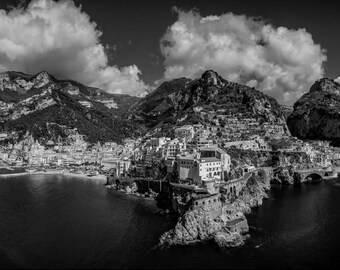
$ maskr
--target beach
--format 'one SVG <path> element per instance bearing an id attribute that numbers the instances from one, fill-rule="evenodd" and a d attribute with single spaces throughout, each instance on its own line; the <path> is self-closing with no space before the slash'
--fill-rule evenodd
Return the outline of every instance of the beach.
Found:
<path id="1" fill-rule="evenodd" d="M 0 173 L 0 178 L 9 178 L 22 176 L 29 175 L 60 175 L 72 177 L 77 177 L 91 179 L 97 180 L 101 180 L 106 181 L 106 176 L 104 175 L 99 174 L 99 175 L 90 176 L 86 174 L 82 174 L 66 172 L 62 170 L 48 170 L 44 171 L 29 171 L 17 173 Z M 8 167 L 5 169 L 14 169 L 9 167 Z"/>

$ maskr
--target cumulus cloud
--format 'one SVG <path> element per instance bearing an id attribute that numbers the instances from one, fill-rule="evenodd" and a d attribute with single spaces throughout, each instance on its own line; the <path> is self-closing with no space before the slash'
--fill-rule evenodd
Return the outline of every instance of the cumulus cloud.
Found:
<path id="1" fill-rule="evenodd" d="M 336 82 L 340 84 L 340 77 L 339 77 L 335 79 L 335 83 Z"/>
<path id="2" fill-rule="evenodd" d="M 0 9 L 0 71 L 14 70 L 29 73 L 35 73 L 45 70 L 61 78 L 67 78 L 77 80 L 85 84 L 97 87 L 112 93 L 125 93 L 133 95 L 145 95 L 146 86 L 139 77 L 141 72 L 136 65 L 124 67 L 110 66 L 108 62 L 107 47 L 100 43 L 102 33 L 98 30 L 95 22 L 91 22 L 89 15 L 85 13 L 70 0 L 63 0 L 56 2 L 52 0 L 32 0 L 26 8 L 21 7 L 11 8 L 8 12 Z"/>
<path id="3" fill-rule="evenodd" d="M 311 34 L 304 29 L 295 30 L 284 27 L 275 27 L 262 20 L 232 13 L 227 13 L 220 16 L 211 16 L 203 17 L 196 11 L 184 11 L 174 8 L 178 15 L 177 21 L 169 27 L 160 42 L 161 51 L 165 59 L 165 78 L 169 79 L 184 76 L 194 78 L 200 76 L 203 71 L 209 69 L 215 70 L 224 78 L 254 87 L 274 97 L 282 104 L 293 104 L 304 92 L 308 91 L 313 82 L 324 75 L 323 63 L 327 60 L 324 49 L 314 42 Z"/>

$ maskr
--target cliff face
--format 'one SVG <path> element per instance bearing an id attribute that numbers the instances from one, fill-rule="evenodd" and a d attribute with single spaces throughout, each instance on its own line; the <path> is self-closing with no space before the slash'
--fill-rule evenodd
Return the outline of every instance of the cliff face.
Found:
<path id="1" fill-rule="evenodd" d="M 209 213 L 203 208 L 189 211 L 179 218 L 174 229 L 167 232 L 160 237 L 160 246 L 177 245 L 187 245 L 212 240 L 220 247 L 233 247 L 243 245 L 248 236 L 243 234 L 248 232 L 249 228 L 246 220 L 244 214 L 250 212 L 252 207 L 254 207 L 262 205 L 263 198 L 268 198 L 266 193 L 270 188 L 270 181 L 268 176 L 264 172 L 258 173 L 260 174 L 251 176 L 246 185 L 237 198 L 230 202 L 223 203 L 221 213 L 217 218 L 213 219 L 209 217 Z M 245 219 L 239 227 L 233 233 L 227 229 L 229 220 L 230 221 L 239 218 Z M 230 212 L 223 211 L 225 205 L 229 210 L 234 209 Z"/>
<path id="2" fill-rule="evenodd" d="M 294 112 L 287 118 L 287 123 L 292 135 L 304 139 L 315 139 L 330 140 L 338 144 L 340 140 L 340 84 L 330 79 L 324 78 L 315 82 L 308 93 L 304 94 L 294 105 Z"/>
<path id="3" fill-rule="evenodd" d="M 281 105 L 281 109 L 284 116 L 286 120 L 287 120 L 290 115 L 292 114 L 294 109 L 293 106 L 291 106 Z"/>
<path id="4" fill-rule="evenodd" d="M 248 181 L 246 185 L 242 191 L 239 196 L 232 204 L 235 209 L 244 213 L 250 213 L 252 207 L 257 207 L 262 205 L 263 199 L 268 197 L 266 192 L 270 190 L 270 178 L 264 171 L 260 171 L 258 175 L 253 175 Z"/>
<path id="5" fill-rule="evenodd" d="M 25 134 L 27 130 L 36 138 L 55 139 L 59 136 L 67 136 L 67 130 L 77 128 L 78 132 L 88 136 L 88 140 L 92 142 L 101 141 L 119 141 L 133 134 L 137 130 L 135 125 L 120 118 L 139 98 L 122 95 L 109 94 L 99 89 L 83 85 L 77 82 L 70 80 L 59 80 L 46 72 L 41 72 L 35 75 L 29 75 L 18 72 L 5 72 L 0 74 L 0 129 L 5 132 L 15 131 L 21 134 Z"/>
<path id="6" fill-rule="evenodd" d="M 160 87 L 140 101 L 129 111 L 128 116 L 129 119 L 142 123 L 149 127 L 162 127 L 165 123 L 176 124 L 204 123 L 205 119 L 201 116 L 200 112 L 208 112 L 213 113 L 219 110 L 223 110 L 226 115 L 236 115 L 242 118 L 256 117 L 260 123 L 265 121 L 285 125 L 286 121 L 283 113 L 281 107 L 274 98 L 270 97 L 259 91 L 244 85 L 227 81 L 212 70 L 208 70 L 202 74 L 201 78 L 191 80 L 183 78 L 170 81 L 161 85 Z"/>
<path id="7" fill-rule="evenodd" d="M 187 211 L 182 217 L 180 217 L 174 229 L 167 232 L 161 236 L 159 245 L 162 247 L 164 246 L 179 245 L 187 245 L 213 240 L 219 247 L 236 247 L 244 244 L 244 240 L 248 237 L 241 234 L 248 232 L 249 229 L 246 220 L 242 228 L 238 231 L 232 233 L 226 229 L 222 219 L 211 219 L 206 211 L 200 210 Z M 244 217 L 240 212 L 239 217 Z"/>

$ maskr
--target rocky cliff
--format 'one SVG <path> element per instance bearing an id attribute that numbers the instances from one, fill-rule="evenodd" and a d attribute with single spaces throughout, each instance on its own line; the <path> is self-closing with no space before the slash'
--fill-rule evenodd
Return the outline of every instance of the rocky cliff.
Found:
<path id="1" fill-rule="evenodd" d="M 240 193 L 238 197 L 228 201 L 224 195 L 221 196 L 225 198 L 222 207 L 221 213 L 217 218 L 212 219 L 204 208 L 187 211 L 183 216 L 179 218 L 174 229 L 167 232 L 161 236 L 159 245 L 162 247 L 164 246 L 193 244 L 213 240 L 219 247 L 233 247 L 243 245 L 245 240 L 250 236 L 244 234 L 249 230 L 244 214 L 250 212 L 252 207 L 261 206 L 264 198 L 268 198 L 266 193 L 270 188 L 270 182 L 269 178 L 264 171 L 260 171 L 259 174 L 255 174 L 249 178 L 247 184 Z M 242 225 L 238 227 L 236 231 L 232 232 L 227 229 L 227 225 L 228 221 L 238 219 L 236 218 L 241 218 L 245 220 Z M 229 209 L 228 213 L 222 210 L 225 206 Z"/>
<path id="2" fill-rule="evenodd" d="M 133 136 L 138 130 L 135 125 L 120 118 L 139 98 L 126 95 L 109 94 L 97 88 L 86 86 L 71 80 L 59 80 L 46 72 L 41 72 L 35 75 L 29 75 L 18 72 L 5 72 L 0 74 L 0 127 L 2 131 L 15 131 L 21 134 L 25 134 L 27 130 L 36 138 L 56 139 L 59 135 L 63 137 L 67 135 L 67 130 L 77 128 L 78 132 L 87 136 L 89 141 L 119 141 L 127 137 Z"/>
<path id="3" fill-rule="evenodd" d="M 281 105 L 281 109 L 283 114 L 286 120 L 287 118 L 288 120 L 288 117 L 292 114 L 294 109 L 293 106 Z"/>
<path id="4" fill-rule="evenodd" d="M 180 217 L 174 229 L 167 232 L 161 236 L 159 245 L 160 247 L 175 245 L 187 245 L 194 244 L 211 240 L 215 241 L 220 247 L 233 247 L 242 245 L 247 237 L 242 235 L 242 233 L 248 232 L 248 228 L 247 224 L 241 231 L 231 233 L 225 226 L 223 220 L 219 219 L 211 219 L 206 211 L 197 209 L 195 210 L 186 212 L 182 217 Z M 240 212 L 240 217 L 244 217 Z"/>
<path id="5" fill-rule="evenodd" d="M 287 123 L 292 135 L 304 139 L 313 139 L 330 140 L 337 144 L 340 142 L 340 84 L 331 79 L 324 78 L 315 82 L 308 93 L 304 94 L 294 105 L 294 111 L 288 118 Z"/>
<path id="6" fill-rule="evenodd" d="M 238 197 L 232 202 L 232 206 L 238 211 L 245 213 L 250 213 L 253 207 L 261 206 L 263 202 L 263 199 L 267 198 L 268 196 L 266 192 L 270 190 L 270 179 L 268 175 L 264 171 L 260 171 L 258 175 L 253 175 L 248 181 L 246 185 Z"/>
<path id="7" fill-rule="evenodd" d="M 225 80 L 214 71 L 210 70 L 204 72 L 200 78 L 193 80 L 183 78 L 177 79 L 164 83 L 158 88 L 141 100 L 131 109 L 127 115 L 128 118 L 139 123 L 142 123 L 149 127 L 163 127 L 166 125 L 199 123 L 197 122 L 205 123 L 206 121 L 200 112 L 204 112 L 215 113 L 222 110 L 227 115 L 242 118 L 251 118 L 255 117 L 259 122 L 268 122 L 286 125 L 286 121 L 283 113 L 281 107 L 274 98 L 270 97 L 259 91 L 247 86 Z"/>

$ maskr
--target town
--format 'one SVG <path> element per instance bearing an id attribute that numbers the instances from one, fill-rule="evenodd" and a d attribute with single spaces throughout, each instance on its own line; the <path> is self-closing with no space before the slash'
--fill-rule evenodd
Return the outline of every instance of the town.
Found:
<path id="1" fill-rule="evenodd" d="M 243 244 L 241 234 L 249 230 L 243 210 L 233 204 L 245 188 L 249 179 L 254 175 L 261 175 L 260 171 L 265 172 L 272 183 L 295 183 L 296 173 L 300 176 L 300 182 L 306 181 L 319 170 L 323 172 L 318 174 L 325 178 L 334 176 L 333 167 L 340 165 L 340 148 L 330 146 L 327 141 L 303 141 L 287 134 L 285 125 L 266 123 L 259 124 L 256 119 L 238 117 L 222 118 L 218 115 L 212 117 L 212 125 L 197 124 L 174 126 L 170 137 L 157 137 L 153 131 L 138 139 L 125 138 L 121 144 L 115 142 L 89 143 L 85 135 L 79 134 L 76 128 L 68 130 L 69 134 L 66 138 L 58 137 L 57 141 L 47 140 L 40 142 L 28 133 L 20 141 L 16 132 L 0 134 L 0 146 L 1 178 L 16 172 L 27 174 L 60 174 L 94 178 L 101 177 L 107 180 L 108 188 L 153 198 L 166 191 L 164 208 L 169 209 L 182 216 L 189 211 L 203 211 L 210 220 L 220 220 L 228 232 L 216 232 L 217 244 L 221 246 L 235 246 Z M 160 242 L 182 241 L 165 234 Z M 124 188 L 119 187 L 124 181 L 130 184 Z M 260 192 L 259 201 L 262 201 L 264 194 Z M 148 183 L 142 188 L 143 181 Z M 292 179 L 285 182 L 285 178 Z"/>
<path id="2" fill-rule="evenodd" d="M 237 165 L 233 161 L 233 157 L 228 153 L 232 150 L 260 152 L 265 155 L 269 153 L 280 153 L 276 167 L 291 166 L 286 154 L 300 154 L 300 160 L 295 169 L 323 169 L 340 164 L 340 148 L 330 146 L 327 141 L 316 141 L 306 142 L 286 134 L 284 125 L 265 123 L 259 124 L 255 118 L 239 118 L 235 116 L 228 118 L 215 114 L 211 119 L 215 125 L 207 125 L 197 124 L 174 127 L 172 137 L 155 137 L 149 133 L 138 139 L 124 139 L 122 144 L 110 142 L 91 144 L 86 141 L 86 136 L 77 133 L 77 129 L 69 129 L 69 136 L 63 139 L 59 136 L 56 141 L 49 140 L 42 143 L 36 140 L 28 133 L 23 140 L 17 142 L 17 133 L 0 133 L 0 159 L 3 167 L 22 168 L 28 171 L 41 171 L 52 170 L 88 175 L 110 175 L 117 178 L 126 177 L 152 178 L 158 180 L 170 179 L 169 181 L 195 190 L 204 191 L 209 194 L 217 192 L 216 186 L 227 185 L 231 181 L 235 180 L 260 167 L 270 167 L 252 163 L 251 160 Z M 302 163 L 302 156 L 306 158 Z M 276 169 L 272 166 L 271 171 Z"/>

